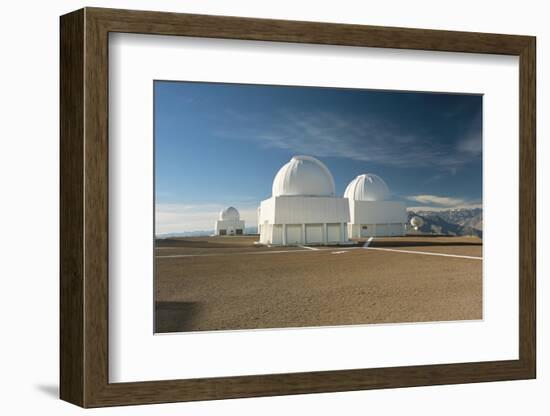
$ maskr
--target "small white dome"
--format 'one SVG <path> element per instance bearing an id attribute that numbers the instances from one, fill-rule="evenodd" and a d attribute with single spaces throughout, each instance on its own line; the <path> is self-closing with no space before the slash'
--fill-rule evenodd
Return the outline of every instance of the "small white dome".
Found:
<path id="1" fill-rule="evenodd" d="M 234 220 L 239 221 L 240 217 L 239 211 L 235 208 L 231 206 L 221 210 L 219 216 L 219 220 L 223 220 L 225 221 L 230 220 Z"/>
<path id="2" fill-rule="evenodd" d="M 423 226 L 424 222 L 422 218 L 417 216 L 413 216 L 410 221 L 411 226 L 412 226 L 417 229 L 418 228 Z"/>
<path id="3" fill-rule="evenodd" d="M 273 196 L 294 196 L 298 195 L 307 196 L 334 196 L 335 192 L 334 180 L 328 168 L 322 162 L 315 158 L 310 156 L 294 156 L 291 160 L 280 169 L 276 175 L 273 182 L 272 192 Z"/>
<path id="4" fill-rule="evenodd" d="M 386 200 L 389 196 L 390 193 L 387 185 L 379 176 L 372 174 L 363 174 L 358 176 L 350 182 L 345 191 L 344 197 L 354 200 L 365 201 L 379 201 Z"/>

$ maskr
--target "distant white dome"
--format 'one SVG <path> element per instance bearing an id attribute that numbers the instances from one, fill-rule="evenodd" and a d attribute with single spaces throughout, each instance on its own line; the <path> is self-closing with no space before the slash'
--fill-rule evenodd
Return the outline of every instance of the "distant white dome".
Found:
<path id="1" fill-rule="evenodd" d="M 413 216 L 410 221 L 411 226 L 412 226 L 416 229 L 421 228 L 424 223 L 423 219 L 422 218 L 417 216 Z"/>
<path id="2" fill-rule="evenodd" d="M 236 221 L 240 220 L 240 216 L 239 211 L 235 208 L 231 206 L 221 210 L 219 216 L 219 220 L 227 221 L 230 220 L 236 220 Z"/>
<path id="3" fill-rule="evenodd" d="M 363 174 L 358 176 L 350 182 L 345 191 L 344 197 L 354 200 L 363 201 L 379 201 L 386 200 L 389 196 L 390 193 L 387 185 L 380 177 L 374 174 Z"/>
<path id="4" fill-rule="evenodd" d="M 298 195 L 305 196 L 334 196 L 335 192 L 334 180 L 328 168 L 322 162 L 315 158 L 310 156 L 295 156 L 279 170 L 274 179 L 272 190 L 273 196 L 294 196 Z"/>

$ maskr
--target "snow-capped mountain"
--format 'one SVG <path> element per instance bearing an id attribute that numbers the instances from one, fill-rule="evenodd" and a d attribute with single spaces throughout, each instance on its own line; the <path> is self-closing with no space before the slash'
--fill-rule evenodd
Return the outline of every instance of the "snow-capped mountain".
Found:
<path id="1" fill-rule="evenodd" d="M 420 217 L 424 220 L 424 224 L 420 229 L 421 232 L 447 235 L 460 235 L 458 236 L 470 235 L 482 237 L 483 223 L 482 216 L 483 212 L 481 208 L 468 208 L 441 210 L 417 209 L 408 211 L 409 219 L 416 215 Z"/>

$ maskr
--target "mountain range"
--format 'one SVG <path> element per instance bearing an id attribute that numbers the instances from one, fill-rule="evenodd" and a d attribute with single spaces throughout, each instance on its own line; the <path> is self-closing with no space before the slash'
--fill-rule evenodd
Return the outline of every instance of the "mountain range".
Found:
<path id="1" fill-rule="evenodd" d="M 408 217 L 409 221 L 414 215 L 422 218 L 424 223 L 419 230 L 423 233 L 444 235 L 469 236 L 473 236 L 482 237 L 483 222 L 482 217 L 483 212 L 481 208 L 466 208 L 442 210 L 434 210 L 418 208 L 412 210 L 408 210 Z M 205 230 L 162 234 L 157 236 L 162 238 L 175 237 L 186 237 L 209 236 L 214 234 L 214 229 L 210 230 Z M 245 227 L 245 234 L 257 234 L 257 227 Z"/>
<path id="2" fill-rule="evenodd" d="M 408 210 L 409 221 L 414 216 L 420 217 L 424 220 L 424 224 L 418 230 L 424 233 L 446 235 L 469 236 L 476 236 L 481 238 L 483 233 L 483 221 L 482 217 L 483 211 L 481 208 L 463 208 L 459 209 L 437 210 L 422 209 Z"/>
<path id="3" fill-rule="evenodd" d="M 182 237 L 193 237 L 210 236 L 214 234 L 214 229 L 210 229 L 212 230 L 207 230 L 189 231 L 169 233 L 161 234 L 157 235 L 158 238 Z M 244 234 L 257 234 L 258 230 L 256 226 L 252 227 L 245 227 Z"/>

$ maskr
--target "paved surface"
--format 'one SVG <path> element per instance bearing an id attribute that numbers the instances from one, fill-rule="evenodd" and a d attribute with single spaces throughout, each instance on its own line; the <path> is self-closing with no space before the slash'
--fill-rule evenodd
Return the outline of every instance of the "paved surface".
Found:
<path id="1" fill-rule="evenodd" d="M 317 247 L 269 247 L 253 245 L 258 236 L 178 238 L 157 241 L 156 258 L 156 320 L 157 332 L 246 329 L 359 324 L 413 322 L 482 319 L 482 244 L 480 239 L 465 237 L 407 237 L 375 238 L 365 247 L 366 240 L 357 241 L 353 246 Z"/>

